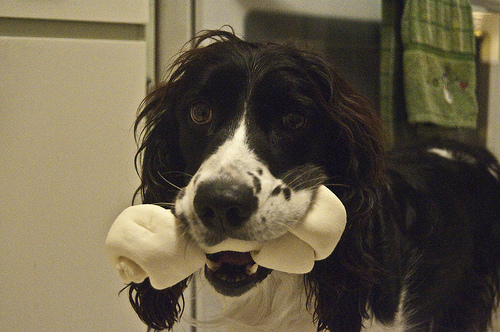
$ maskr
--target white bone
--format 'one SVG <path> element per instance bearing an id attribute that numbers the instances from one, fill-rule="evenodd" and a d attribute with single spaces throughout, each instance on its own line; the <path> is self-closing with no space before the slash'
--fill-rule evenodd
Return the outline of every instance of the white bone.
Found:
<path id="1" fill-rule="evenodd" d="M 263 244 L 259 242 L 252 241 L 248 241 L 236 239 L 229 238 L 225 240 L 214 246 L 209 247 L 207 246 L 201 246 L 201 248 L 206 254 L 211 254 L 223 251 L 249 252 L 250 252 L 262 249 Z"/>
<path id="2" fill-rule="evenodd" d="M 177 220 L 170 211 L 155 205 L 137 205 L 125 209 L 114 222 L 109 232 L 106 242 L 106 249 L 109 260 L 113 263 L 124 281 L 139 283 L 149 276 L 151 284 L 154 288 L 161 289 L 172 286 L 186 278 L 204 265 L 206 259 L 205 255 L 195 243 L 182 233 Z"/>
<path id="3" fill-rule="evenodd" d="M 289 231 L 295 235 L 303 241 L 307 243 L 314 249 L 315 255 L 315 260 L 320 260 L 324 259 L 330 255 L 338 243 L 345 228 L 347 217 L 345 207 L 337 196 L 325 186 L 321 186 L 318 190 L 316 198 L 312 204 L 311 208 L 304 220 Z"/>
<path id="4" fill-rule="evenodd" d="M 160 289 L 172 286 L 186 278 L 204 265 L 206 261 L 205 253 L 214 253 L 226 250 L 251 253 L 253 259 L 259 265 L 284 272 L 300 274 L 310 272 L 314 265 L 314 261 L 324 259 L 330 255 L 339 241 L 346 224 L 346 211 L 338 197 L 325 186 L 321 186 L 318 190 L 316 197 L 306 217 L 287 233 L 278 238 L 263 242 L 254 242 L 232 239 L 228 239 L 215 246 L 199 248 L 187 235 L 182 233 L 179 222 L 170 211 L 159 206 L 146 204 L 129 207 L 120 214 L 111 227 L 106 242 L 106 249 L 108 257 L 124 281 L 140 283 L 148 276 L 153 287 Z"/>
<path id="5" fill-rule="evenodd" d="M 284 272 L 296 274 L 302 274 L 310 272 L 314 266 L 315 256 L 314 249 L 305 242 L 301 240 L 291 233 L 289 232 L 280 237 L 266 242 L 265 242 L 261 250 L 252 252 L 251 253 L 253 259 L 258 265 L 272 269 Z"/>

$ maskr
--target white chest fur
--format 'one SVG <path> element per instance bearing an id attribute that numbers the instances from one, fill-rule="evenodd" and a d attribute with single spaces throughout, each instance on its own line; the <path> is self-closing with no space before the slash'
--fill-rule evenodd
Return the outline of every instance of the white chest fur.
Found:
<path id="1" fill-rule="evenodd" d="M 209 297 L 221 307 L 221 312 L 217 314 L 203 317 L 195 323 L 202 330 L 232 332 L 236 331 L 255 332 L 267 332 L 271 331 L 282 332 L 296 331 L 305 332 L 315 332 L 316 328 L 313 322 L 313 316 L 307 309 L 307 302 L 302 275 L 295 275 L 274 271 L 262 283 L 242 296 L 238 297 L 227 297 L 216 294 L 204 277 L 197 276 L 197 291 L 201 290 L 205 297 Z"/>
<path id="2" fill-rule="evenodd" d="M 241 297 L 225 297 L 217 294 L 203 276 L 197 275 L 197 292 L 209 297 L 218 302 L 217 306 L 221 306 L 221 312 L 217 314 L 203 317 L 200 321 L 190 322 L 200 327 L 200 331 L 232 332 L 236 331 L 255 332 L 287 332 L 291 331 L 310 332 L 317 332 L 311 312 L 307 310 L 307 302 L 302 275 L 296 275 L 273 271 L 271 275 L 256 287 Z M 391 326 L 386 326 L 374 320 L 367 320 L 363 322 L 365 328 L 360 332 L 401 332 L 405 330 L 404 319 L 400 312 L 396 318 L 396 322 Z M 493 323 L 490 332 L 500 332 L 500 307 L 493 317 Z"/>

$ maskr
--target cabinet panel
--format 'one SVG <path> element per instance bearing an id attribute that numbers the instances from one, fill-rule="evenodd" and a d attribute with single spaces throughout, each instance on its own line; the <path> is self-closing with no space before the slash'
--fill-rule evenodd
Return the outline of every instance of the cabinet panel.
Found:
<path id="1" fill-rule="evenodd" d="M 4 331 L 145 331 L 144 327 L 127 303 L 127 295 L 118 296 L 118 291 L 124 286 L 106 260 L 103 246 L 110 225 L 119 212 L 131 203 L 132 195 L 138 183 L 133 164 L 135 149 L 132 126 L 137 107 L 145 93 L 146 44 L 140 41 L 86 40 L 55 38 L 0 37 L 0 132 L 0 251 L 2 255 L 0 266 L 0 321 Z"/>
<path id="2" fill-rule="evenodd" d="M 76 1 L 70 0 L 0 0 L 0 16 L 8 17 L 29 18 L 45 19 L 68 20 L 85 21 L 104 22 L 133 23 L 144 24 L 148 22 L 148 0 L 126 0 L 128 1 L 114 0 L 99 1 L 91 0 Z"/>

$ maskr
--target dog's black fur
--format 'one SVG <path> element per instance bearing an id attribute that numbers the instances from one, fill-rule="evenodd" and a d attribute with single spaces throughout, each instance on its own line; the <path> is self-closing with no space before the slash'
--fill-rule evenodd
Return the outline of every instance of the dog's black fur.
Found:
<path id="1" fill-rule="evenodd" d="M 140 193 L 144 203 L 173 203 L 180 188 L 184 187 L 203 161 L 223 142 L 228 130 L 222 122 L 203 127 L 190 124 L 185 115 L 193 103 L 206 99 L 229 123 L 251 94 L 253 102 L 246 106 L 252 114 L 252 144 L 255 152 L 277 178 L 304 164 L 319 166 L 327 176 L 325 183 L 341 200 L 347 209 L 348 224 L 339 244 L 327 259 L 316 262 L 313 270 L 303 278 L 318 329 L 339 332 L 360 331 L 363 319 L 372 316 L 386 324 L 394 320 L 404 292 L 402 307 L 408 331 L 486 331 L 492 312 L 498 306 L 500 254 L 500 177 L 498 161 L 483 149 L 466 147 L 460 144 L 440 141 L 395 151 L 385 156 L 379 119 L 365 100 L 329 65 L 317 55 L 285 45 L 248 43 L 227 32 L 209 31 L 195 39 L 193 49 L 182 54 L 174 64 L 169 80 L 159 86 L 146 98 L 136 123 L 136 131 L 144 125 L 138 159 L 142 164 Z M 129 284 L 130 302 L 143 321 L 153 329 L 171 329 L 183 310 L 182 294 L 190 280 L 186 280 L 166 290 L 153 289 L 147 280 L 140 284 Z M 294 131 L 275 129 L 287 108 L 294 108 L 307 116 L 307 126 Z M 209 75 L 216 71 L 222 74 L 217 78 Z"/>

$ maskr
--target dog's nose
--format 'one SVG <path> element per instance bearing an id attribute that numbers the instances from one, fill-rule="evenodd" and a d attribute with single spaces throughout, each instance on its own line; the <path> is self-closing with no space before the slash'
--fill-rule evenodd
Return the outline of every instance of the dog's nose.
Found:
<path id="1" fill-rule="evenodd" d="M 254 195 L 252 187 L 243 183 L 233 180 L 219 180 L 207 181 L 199 183 L 194 199 L 194 210 L 202 222 L 206 227 L 214 230 L 229 231 L 239 228 L 249 219 L 258 206 L 258 198 Z"/>

